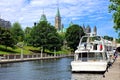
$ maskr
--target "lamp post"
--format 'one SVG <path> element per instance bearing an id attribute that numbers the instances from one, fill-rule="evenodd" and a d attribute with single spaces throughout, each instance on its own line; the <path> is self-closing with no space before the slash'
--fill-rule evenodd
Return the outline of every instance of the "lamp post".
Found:
<path id="1" fill-rule="evenodd" d="M 21 59 L 23 59 L 23 48 L 21 48 Z"/>
<path id="2" fill-rule="evenodd" d="M 21 51 L 20 58 L 23 59 L 23 52 L 24 42 L 19 42 L 21 43 L 17 43 L 17 46 L 21 48 Z"/>
<path id="3" fill-rule="evenodd" d="M 41 51 L 41 57 L 42 59 L 43 48 L 42 46 Z"/>
<path id="4" fill-rule="evenodd" d="M 56 55 L 56 47 L 54 47 L 54 58 Z"/>

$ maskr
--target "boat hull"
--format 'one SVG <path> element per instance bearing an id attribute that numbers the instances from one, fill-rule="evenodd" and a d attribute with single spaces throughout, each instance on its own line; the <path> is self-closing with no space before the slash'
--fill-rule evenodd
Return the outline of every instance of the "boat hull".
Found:
<path id="1" fill-rule="evenodd" d="M 85 62 L 77 61 L 73 61 L 71 62 L 72 72 L 105 72 L 107 68 L 107 62 Z"/>

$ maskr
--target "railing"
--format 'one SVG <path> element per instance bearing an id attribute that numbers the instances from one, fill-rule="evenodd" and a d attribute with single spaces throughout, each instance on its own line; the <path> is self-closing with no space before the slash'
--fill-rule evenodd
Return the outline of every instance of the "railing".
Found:
<path id="1" fill-rule="evenodd" d="M 52 55 L 54 54 L 49 55 L 45 53 L 42 54 L 42 55 L 39 53 L 35 53 L 37 54 L 26 55 L 22 55 L 18 54 L 20 55 L 16 54 L 14 54 L 10 55 L 12 54 L 8 55 L 4 55 L 0 56 L 0 63 L 5 63 L 9 62 L 7 63 L 11 62 L 15 62 L 20 61 L 18 62 L 23 61 L 35 60 L 42 59 L 49 59 L 60 58 L 69 56 L 73 56 L 73 54 L 58 54 Z"/>

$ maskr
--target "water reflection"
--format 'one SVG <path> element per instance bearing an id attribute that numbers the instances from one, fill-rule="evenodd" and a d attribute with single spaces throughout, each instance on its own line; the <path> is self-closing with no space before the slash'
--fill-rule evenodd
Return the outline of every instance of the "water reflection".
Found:
<path id="1" fill-rule="evenodd" d="M 94 74 L 90 73 L 92 74 L 86 73 L 73 73 L 71 77 L 71 80 L 101 80 L 102 76 L 102 74 Z"/>

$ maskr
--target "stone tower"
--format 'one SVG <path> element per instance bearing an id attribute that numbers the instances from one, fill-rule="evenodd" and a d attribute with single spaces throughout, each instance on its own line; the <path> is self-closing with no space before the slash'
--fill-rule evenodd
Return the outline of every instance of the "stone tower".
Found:
<path id="1" fill-rule="evenodd" d="M 88 33 L 91 33 L 91 29 L 89 25 L 86 27 L 86 31 L 84 32 Z"/>
<path id="2" fill-rule="evenodd" d="M 93 30 L 94 34 L 97 35 L 97 30 L 96 25 Z"/>
<path id="3" fill-rule="evenodd" d="M 61 18 L 59 10 L 59 6 L 57 9 L 57 12 L 55 18 L 55 27 L 58 32 L 61 31 L 62 31 L 61 22 Z"/>

